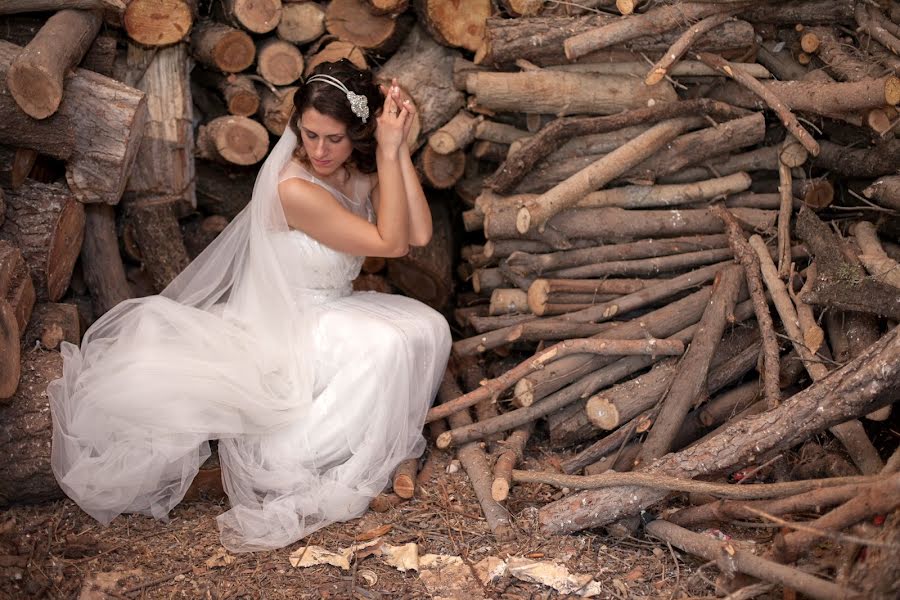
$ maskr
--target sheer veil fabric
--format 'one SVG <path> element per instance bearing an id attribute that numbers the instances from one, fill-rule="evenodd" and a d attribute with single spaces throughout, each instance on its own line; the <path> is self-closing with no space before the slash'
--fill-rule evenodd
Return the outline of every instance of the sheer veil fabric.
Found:
<path id="1" fill-rule="evenodd" d="M 218 517 L 222 543 L 233 552 L 280 548 L 331 522 L 359 515 L 386 483 L 397 463 L 423 451 L 421 428 L 449 356 L 449 328 L 440 314 L 410 298 L 349 291 L 362 259 L 331 250 L 288 226 L 276 190 L 298 140 L 288 127 L 259 171 L 250 203 L 211 244 L 160 295 L 124 301 L 97 320 L 86 333 L 80 347 L 63 343 L 64 375 L 47 387 L 53 420 L 52 469 L 62 489 L 88 513 L 105 525 L 122 512 L 147 514 L 162 520 L 179 503 L 210 450 L 208 441 L 217 438 L 224 484 L 233 508 Z M 307 171 L 296 175 L 315 180 Z"/>

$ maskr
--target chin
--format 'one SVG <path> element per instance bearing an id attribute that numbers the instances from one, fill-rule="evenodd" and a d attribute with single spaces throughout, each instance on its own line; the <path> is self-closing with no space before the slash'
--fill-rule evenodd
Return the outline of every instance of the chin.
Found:
<path id="1" fill-rule="evenodd" d="M 340 168 L 344 161 L 331 161 L 324 165 L 318 164 L 310 158 L 310 164 L 315 172 L 320 175 L 325 176 L 331 175 Z"/>

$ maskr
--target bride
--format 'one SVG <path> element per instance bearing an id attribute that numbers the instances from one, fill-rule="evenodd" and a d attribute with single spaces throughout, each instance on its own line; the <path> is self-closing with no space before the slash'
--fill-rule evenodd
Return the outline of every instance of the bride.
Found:
<path id="1" fill-rule="evenodd" d="M 105 525 L 122 512 L 147 514 L 163 520 L 179 502 L 210 451 L 208 440 L 217 439 L 225 489 L 232 508 L 217 518 L 222 544 L 234 552 L 283 547 L 330 523 L 357 517 L 384 487 L 397 464 L 424 451 L 421 427 L 444 370 L 450 349 L 450 331 L 443 316 L 418 301 L 401 296 L 351 290 L 365 256 L 400 256 L 431 238 L 431 216 L 405 144 L 414 108 L 402 100 L 395 82 L 380 90 L 369 74 L 344 61 L 320 65 L 296 93 L 292 121 L 258 173 L 250 203 L 199 257 L 159 295 L 125 301 L 106 313 L 86 333 L 80 347 L 63 344 L 64 373 L 48 387 L 53 421 L 52 468 L 61 487 L 81 508 Z"/>

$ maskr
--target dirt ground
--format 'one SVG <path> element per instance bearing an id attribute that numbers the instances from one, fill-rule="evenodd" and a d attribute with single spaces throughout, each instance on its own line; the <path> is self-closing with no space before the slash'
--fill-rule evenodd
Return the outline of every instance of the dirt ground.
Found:
<path id="1" fill-rule="evenodd" d="M 643 536 L 617 538 L 601 531 L 547 538 L 536 533 L 536 508 L 562 493 L 543 485 L 515 485 L 507 502 L 518 532 L 515 541 L 498 545 L 489 532 L 464 471 L 451 464 L 451 455 L 437 450 L 434 474 L 415 498 L 386 513 L 368 512 L 359 519 L 331 525 L 284 549 L 228 556 L 220 544 L 214 518 L 227 508 L 227 501 L 204 499 L 183 503 L 172 512 L 168 524 L 135 514 L 119 516 L 108 528 L 100 525 L 67 499 L 44 505 L 15 507 L 0 515 L 0 598 L 79 598 L 86 600 L 117 598 L 277 599 L 318 598 L 444 598 L 528 600 L 574 597 L 537 583 L 530 583 L 508 576 L 465 592 L 432 581 L 430 588 L 416 571 L 401 572 L 374 555 L 353 561 L 348 571 L 332 565 L 292 568 L 288 555 L 309 545 L 339 551 L 382 526 L 384 542 L 396 546 L 414 541 L 420 554 L 430 553 L 459 556 L 469 567 L 486 557 L 522 557 L 566 565 L 572 574 L 589 575 L 603 587 L 602 598 L 700 598 L 713 596 L 716 568 Z M 536 446 L 537 457 L 528 459 L 527 468 L 542 468 L 541 446 Z"/>

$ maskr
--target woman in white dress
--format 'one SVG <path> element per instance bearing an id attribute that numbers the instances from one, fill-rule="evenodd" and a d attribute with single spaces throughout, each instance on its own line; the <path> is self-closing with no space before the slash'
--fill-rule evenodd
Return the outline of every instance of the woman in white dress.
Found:
<path id="1" fill-rule="evenodd" d="M 297 92 L 291 123 L 259 172 L 250 203 L 199 257 L 159 295 L 125 301 L 108 312 L 88 329 L 80 347 L 64 344 L 64 375 L 48 388 L 53 419 L 52 467 L 63 490 L 87 512 L 105 524 L 122 512 L 147 514 L 163 520 L 178 503 L 209 453 L 208 440 L 217 438 L 224 485 L 233 507 L 217 518 L 223 545 L 235 552 L 283 547 L 330 523 L 357 517 L 386 485 L 396 465 L 423 452 L 422 426 L 451 351 L 447 320 L 426 305 L 403 296 L 351 291 L 365 256 L 399 256 L 431 238 L 431 216 L 405 144 L 414 109 L 402 100 L 395 81 L 389 89 L 379 88 L 368 74 L 345 61 L 320 65 Z"/>

